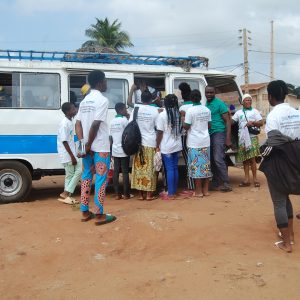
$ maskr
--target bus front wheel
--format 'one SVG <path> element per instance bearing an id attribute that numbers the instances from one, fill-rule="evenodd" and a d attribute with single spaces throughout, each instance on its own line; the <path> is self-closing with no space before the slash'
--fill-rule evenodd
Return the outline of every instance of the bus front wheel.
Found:
<path id="1" fill-rule="evenodd" d="M 20 162 L 16 161 L 4 160 L 6 161 L 0 161 L 0 203 L 9 203 L 21 201 L 25 200 L 29 193 L 31 189 L 32 183 L 32 177 L 30 172 L 26 166 Z"/>

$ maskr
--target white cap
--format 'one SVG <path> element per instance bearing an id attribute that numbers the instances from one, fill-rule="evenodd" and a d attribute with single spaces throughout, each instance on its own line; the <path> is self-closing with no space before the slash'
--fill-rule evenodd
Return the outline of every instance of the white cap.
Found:
<path id="1" fill-rule="evenodd" d="M 244 94 L 242 98 L 242 103 L 245 99 L 250 98 L 252 101 L 252 96 L 249 94 Z"/>

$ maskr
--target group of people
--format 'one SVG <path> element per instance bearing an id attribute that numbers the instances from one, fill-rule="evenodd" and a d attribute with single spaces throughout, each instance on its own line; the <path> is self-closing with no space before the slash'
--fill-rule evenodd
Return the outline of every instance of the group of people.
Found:
<path id="1" fill-rule="evenodd" d="M 245 177 L 239 186 L 245 187 L 250 185 L 250 168 L 253 175 L 253 183 L 256 188 L 260 186 L 256 174 L 256 158 L 260 153 L 258 137 L 263 121 L 258 111 L 252 107 L 252 97 L 248 94 L 243 96 L 241 109 L 231 116 L 226 104 L 215 96 L 215 89 L 211 86 L 205 87 L 206 105 L 201 104 L 202 96 L 200 90 L 192 90 L 186 82 L 182 82 L 179 86 L 184 103 L 180 106 L 176 94 L 165 95 L 163 109 L 154 104 L 159 95 L 145 88 L 141 91 L 140 103 L 134 103 L 134 110 L 138 107 L 135 117 L 129 114 L 124 103 L 117 103 L 115 107 L 116 115 L 109 125 L 107 121 L 108 99 L 101 94 L 106 90 L 105 74 L 100 71 L 93 71 L 87 76 L 90 88 L 80 105 L 76 118 L 76 136 L 84 144 L 85 152 L 81 153 L 82 161 L 81 190 L 80 208 L 82 212 L 82 222 L 95 218 L 96 226 L 115 220 L 114 216 L 104 213 L 104 204 L 107 182 L 107 176 L 113 156 L 114 172 L 113 179 L 116 199 L 131 199 L 129 175 L 130 158 L 122 149 L 122 134 L 127 125 L 135 118 L 141 134 L 141 148 L 132 158 L 131 188 L 139 191 L 139 200 L 154 200 L 156 196 L 158 174 L 157 169 L 157 161 L 161 156 L 166 180 L 166 190 L 158 194 L 165 200 L 172 199 L 179 195 L 201 198 L 209 195 L 209 190 L 231 191 L 225 157 L 226 148 L 231 147 L 231 127 L 234 122 L 239 126 L 239 140 L 238 159 L 243 162 Z M 293 211 L 288 195 L 292 193 L 300 193 L 298 177 L 279 186 L 275 182 L 280 179 L 280 170 L 274 166 L 274 156 L 279 162 L 281 156 L 276 155 L 278 149 L 288 141 L 292 155 L 296 155 L 295 148 L 299 147 L 300 129 L 300 113 L 283 102 L 288 89 L 283 81 L 272 81 L 268 87 L 270 105 L 276 106 L 266 119 L 267 145 L 266 149 L 273 148 L 272 152 L 265 156 L 260 169 L 266 174 L 274 207 L 276 220 L 282 239 L 276 246 L 289 252 L 294 241 L 292 223 Z M 72 144 L 73 125 L 72 120 L 76 113 L 73 104 L 66 103 L 61 107 L 66 117 L 62 122 L 58 138 L 59 149 L 66 172 L 65 191 L 60 196 L 65 199 L 70 198 L 80 177 L 81 163 Z M 178 183 L 179 179 L 178 164 L 180 153 L 182 153 L 187 166 L 187 188 L 178 194 Z M 89 209 L 89 201 L 92 179 L 96 173 L 94 202 L 97 211 L 93 214 Z M 290 173 L 300 177 L 299 167 L 291 160 Z M 123 175 L 123 189 L 119 185 L 119 174 L 121 170 Z"/>
<path id="2" fill-rule="evenodd" d="M 230 146 L 231 140 L 231 121 L 226 104 L 215 97 L 215 91 L 213 87 L 208 86 L 205 91 L 207 100 L 207 106 L 201 105 L 201 94 L 199 90 L 192 90 L 188 84 L 184 82 L 179 86 L 184 102 L 180 107 L 177 96 L 171 93 L 164 98 L 164 107 L 161 109 L 160 93 L 140 83 L 140 100 L 135 101 L 134 108 L 139 107 L 136 119 L 141 135 L 141 148 L 132 158 L 131 188 L 139 191 L 139 200 L 152 200 L 156 199 L 158 173 L 155 167 L 158 152 L 162 160 L 166 184 L 166 190 L 158 194 L 164 199 L 174 199 L 178 194 L 178 184 L 179 178 L 178 163 L 181 151 L 185 161 L 188 177 L 187 188 L 179 194 L 186 196 L 201 197 L 209 195 L 209 181 L 212 177 L 211 189 L 219 189 L 225 192 L 233 190 L 229 184 L 227 168 L 225 161 L 225 145 Z M 124 103 L 117 103 L 115 107 L 116 115 L 109 124 L 107 123 L 108 99 L 101 94 L 107 89 L 104 72 L 98 71 L 93 71 L 88 75 L 89 89 L 84 88 L 85 96 L 79 107 L 77 114 L 73 102 L 64 103 L 62 107 L 65 117 L 61 122 L 58 137 L 58 151 L 66 171 L 65 190 L 60 196 L 61 201 L 68 203 L 77 203 L 72 196 L 77 183 L 81 178 L 81 210 L 85 221 L 95 216 L 99 219 L 100 223 L 109 219 L 104 213 L 103 206 L 107 181 L 107 175 L 110 168 L 111 156 L 113 157 L 114 172 L 113 179 L 116 199 L 131 199 L 129 173 L 130 157 L 126 155 L 122 147 L 122 135 L 127 124 L 133 120 L 133 112 L 130 116 Z M 75 144 L 72 137 L 74 133 L 72 120 L 75 116 L 76 122 L 75 126 L 77 138 L 85 145 L 85 153 L 80 161 L 76 153 Z M 96 174 L 95 191 L 95 204 L 97 208 L 96 214 L 92 214 L 89 210 L 89 196 L 94 172 Z M 123 177 L 123 190 L 119 185 L 119 174 L 121 170 Z M 138 86 L 133 86 L 132 91 L 136 91 Z"/>

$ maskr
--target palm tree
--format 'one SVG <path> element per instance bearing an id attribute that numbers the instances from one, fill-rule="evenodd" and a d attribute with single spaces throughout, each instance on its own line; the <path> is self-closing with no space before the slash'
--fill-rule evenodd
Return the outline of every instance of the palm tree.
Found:
<path id="1" fill-rule="evenodd" d="M 124 31 L 120 31 L 121 27 L 121 21 L 120 23 L 117 18 L 111 25 L 109 21 L 106 17 L 103 21 L 97 18 L 95 19 L 98 21 L 85 31 L 86 36 L 90 37 L 91 39 L 82 44 L 81 48 L 76 51 L 81 52 L 91 52 L 114 53 L 125 53 L 120 51 L 127 47 L 133 47 L 133 44 L 131 43 L 129 35 Z"/>

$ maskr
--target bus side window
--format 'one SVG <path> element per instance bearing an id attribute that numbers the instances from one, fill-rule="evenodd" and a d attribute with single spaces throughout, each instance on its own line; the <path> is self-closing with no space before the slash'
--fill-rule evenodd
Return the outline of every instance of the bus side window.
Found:
<path id="1" fill-rule="evenodd" d="M 73 75 L 69 75 L 69 102 L 70 102 L 74 103 L 77 108 L 83 99 L 84 97 L 81 92 L 81 87 L 87 83 L 87 75 L 71 74 Z"/>
<path id="2" fill-rule="evenodd" d="M 117 79 L 107 78 L 107 91 L 102 94 L 109 100 L 109 108 L 115 108 L 115 104 L 119 102 L 126 103 L 127 95 L 128 82 L 124 79 Z"/>
<path id="3" fill-rule="evenodd" d="M 10 73 L 0 73 L 0 108 L 5 108 L 12 107 L 12 74 Z"/>
<path id="4" fill-rule="evenodd" d="M 58 74 L 49 74 L 45 73 L 41 74 L 21 73 L 20 76 L 21 88 L 20 107 L 27 108 L 33 108 L 56 109 L 60 109 L 60 78 Z"/>
<path id="5" fill-rule="evenodd" d="M 14 72 L 12 73 L 0 73 L 0 108 L 22 108 L 45 109 L 60 109 L 60 78 L 58 74 L 38 73 L 40 74 L 32 73 L 20 73 Z"/>

